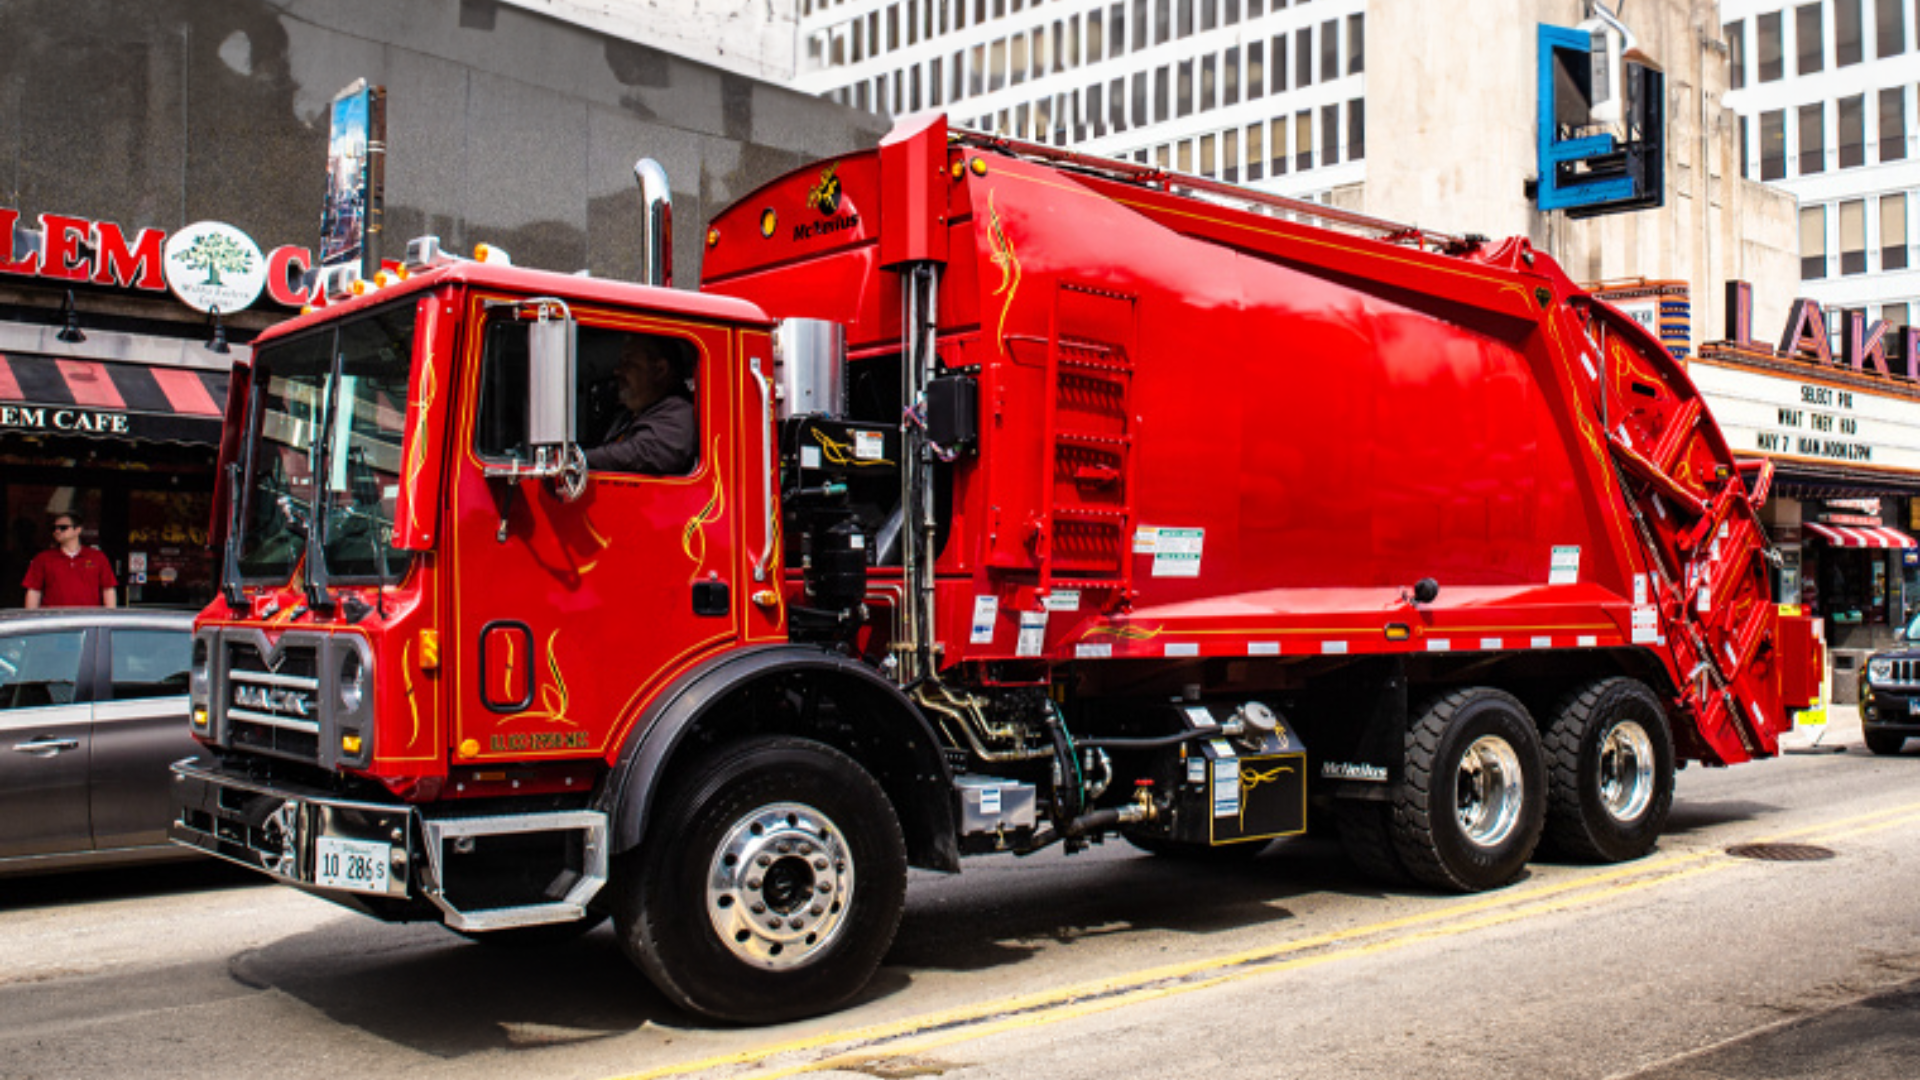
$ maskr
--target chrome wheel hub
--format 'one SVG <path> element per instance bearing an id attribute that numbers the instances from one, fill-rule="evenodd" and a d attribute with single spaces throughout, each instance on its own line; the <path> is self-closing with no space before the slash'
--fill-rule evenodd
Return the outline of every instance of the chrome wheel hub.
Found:
<path id="1" fill-rule="evenodd" d="M 1508 741 L 1489 734 L 1477 739 L 1461 757 L 1456 782 L 1456 811 L 1459 824 L 1469 840 L 1477 845 L 1489 847 L 1499 844 L 1511 834 L 1519 819 L 1523 800 L 1524 786 L 1518 755 Z"/>
<path id="2" fill-rule="evenodd" d="M 1650 737 L 1639 723 L 1623 719 L 1603 732 L 1599 747 L 1598 778 L 1600 802 L 1606 813 L 1616 821 L 1627 822 L 1638 818 L 1647 808 L 1653 796 L 1654 786 L 1655 758 Z"/>
<path id="3" fill-rule="evenodd" d="M 742 960 L 757 967 L 779 970 L 805 966 L 825 950 L 845 927 L 844 917 L 854 892 L 854 865 L 845 839 L 835 824 L 821 812 L 803 804 L 782 802 L 755 809 L 739 819 L 725 834 L 711 862 L 706 891 L 708 915 L 722 943 Z"/>

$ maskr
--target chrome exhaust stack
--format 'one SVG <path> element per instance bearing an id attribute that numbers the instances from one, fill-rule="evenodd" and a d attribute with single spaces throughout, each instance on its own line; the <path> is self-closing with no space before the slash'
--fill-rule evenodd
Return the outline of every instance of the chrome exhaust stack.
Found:
<path id="1" fill-rule="evenodd" d="M 642 158 L 635 163 L 634 172 L 643 200 L 643 215 L 641 235 L 641 283 L 661 287 L 672 287 L 672 203 L 669 182 L 665 169 L 654 159 Z"/>

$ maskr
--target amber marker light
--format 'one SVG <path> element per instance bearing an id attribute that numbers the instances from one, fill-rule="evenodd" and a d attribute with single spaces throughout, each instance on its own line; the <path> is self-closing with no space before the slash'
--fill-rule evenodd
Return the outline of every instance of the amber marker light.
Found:
<path id="1" fill-rule="evenodd" d="M 472 758 L 477 756 L 480 750 L 479 742 L 473 739 L 468 739 L 461 742 L 458 746 L 458 755 L 463 758 Z"/>
<path id="2" fill-rule="evenodd" d="M 975 176 L 983 176 L 987 175 L 988 167 L 984 159 L 976 157 L 970 161 L 969 167 Z"/>
<path id="3" fill-rule="evenodd" d="M 1411 637 L 1411 631 L 1409 625 L 1402 623 L 1389 623 L 1385 628 L 1385 638 L 1390 641 L 1405 641 Z"/>
<path id="4" fill-rule="evenodd" d="M 706 235 L 706 243 L 708 247 L 715 247 L 719 241 L 720 235 L 717 228 L 710 227 Z"/>
<path id="5" fill-rule="evenodd" d="M 764 238 L 772 238 L 777 227 L 777 217 L 772 207 L 763 210 L 760 220 L 760 230 Z"/>
<path id="6" fill-rule="evenodd" d="M 208 711 L 206 707 L 202 706 L 196 706 L 192 711 L 192 722 L 194 727 L 199 728 L 205 728 L 208 724 Z"/>
<path id="7" fill-rule="evenodd" d="M 360 753 L 363 745 L 362 737 L 356 734 L 347 734 L 342 736 L 341 743 L 341 749 L 344 754 L 356 756 Z"/>

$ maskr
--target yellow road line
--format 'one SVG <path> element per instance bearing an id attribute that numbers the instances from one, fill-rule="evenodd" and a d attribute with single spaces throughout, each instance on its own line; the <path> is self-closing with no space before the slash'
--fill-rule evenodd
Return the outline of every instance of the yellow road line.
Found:
<path id="1" fill-rule="evenodd" d="M 1717 847 L 1616 866 L 1564 881 L 1494 892 L 1436 909 L 1220 956 L 1151 968 L 1097 981 L 962 1007 L 848 1031 L 827 1031 L 782 1042 L 626 1075 L 618 1080 L 650 1080 L 766 1061 L 771 1058 L 839 1044 L 891 1043 L 884 1050 L 853 1051 L 825 1060 L 841 1062 L 898 1056 L 923 1045 L 913 1034 L 937 1028 L 941 1046 L 1014 1028 L 1050 1023 L 1236 980 L 1352 957 L 1594 903 L 1655 885 L 1741 864 Z M 1894 827 L 1920 815 L 1920 801 L 1788 830 L 1743 843 L 1765 843 L 1816 835 L 1839 839 Z M 1345 949 L 1328 947 L 1471 916 L 1466 922 Z M 768 1078 L 838 1066 L 814 1062 L 755 1077 Z M 1315 954 L 1275 963 L 1269 961 L 1298 952 Z M 1206 979 L 1194 978 L 1209 971 L 1221 972 Z"/>

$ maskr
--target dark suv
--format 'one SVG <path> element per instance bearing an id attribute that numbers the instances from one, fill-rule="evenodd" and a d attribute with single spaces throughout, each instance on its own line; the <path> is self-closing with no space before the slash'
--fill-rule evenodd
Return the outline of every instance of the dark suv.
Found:
<path id="1" fill-rule="evenodd" d="M 1896 633 L 1900 644 L 1891 649 L 1873 654 L 1859 672 L 1859 699 L 1864 741 L 1871 752 L 1881 755 L 1897 754 L 1909 737 L 1920 738 L 1920 615 Z"/>

